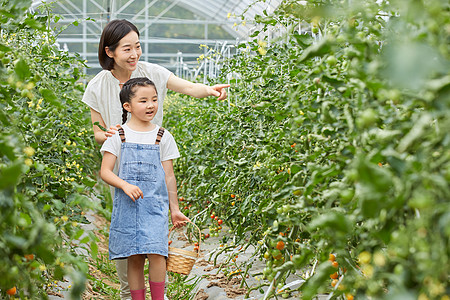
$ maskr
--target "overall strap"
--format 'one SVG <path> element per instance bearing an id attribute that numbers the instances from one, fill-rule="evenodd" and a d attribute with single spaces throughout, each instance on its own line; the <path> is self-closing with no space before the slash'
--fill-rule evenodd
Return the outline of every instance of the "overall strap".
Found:
<path id="1" fill-rule="evenodd" d="M 156 140 L 155 144 L 158 145 L 161 141 L 165 129 L 162 127 L 160 127 L 159 131 L 158 131 Z"/>
<path id="2" fill-rule="evenodd" d="M 122 127 L 121 126 L 118 130 L 121 141 L 123 143 L 126 141 L 125 136 L 125 135 L 124 131 Z"/>

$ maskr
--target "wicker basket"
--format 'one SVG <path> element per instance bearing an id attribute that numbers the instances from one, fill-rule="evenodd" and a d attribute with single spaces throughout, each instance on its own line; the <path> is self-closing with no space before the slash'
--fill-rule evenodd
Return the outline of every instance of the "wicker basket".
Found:
<path id="1" fill-rule="evenodd" d="M 199 256 L 199 252 L 190 251 L 182 249 L 171 247 L 169 245 L 169 252 L 167 262 L 167 271 L 185 275 L 189 274 L 196 260 Z M 199 233 L 199 237 L 198 241 L 199 245 L 198 251 L 200 251 L 201 233 L 200 229 L 193 223 L 189 222 L 194 225 L 197 229 Z M 172 232 L 175 227 L 172 227 L 169 231 L 169 239 Z"/>

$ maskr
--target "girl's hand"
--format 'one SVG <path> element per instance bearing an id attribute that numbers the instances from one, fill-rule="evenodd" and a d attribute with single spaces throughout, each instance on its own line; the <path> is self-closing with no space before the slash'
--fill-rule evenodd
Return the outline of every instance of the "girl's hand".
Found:
<path id="1" fill-rule="evenodd" d="M 223 100 L 227 98 L 227 94 L 225 88 L 227 88 L 231 86 L 228 84 L 218 84 L 211 87 L 208 87 L 208 91 L 210 95 L 218 97 L 217 101 L 218 100 Z"/>
<path id="2" fill-rule="evenodd" d="M 130 184 L 127 183 L 122 189 L 125 193 L 127 195 L 135 202 L 140 196 L 143 200 L 143 193 L 140 188 L 134 185 Z"/>
<path id="3" fill-rule="evenodd" d="M 118 129 L 122 127 L 118 124 L 115 126 L 111 126 L 108 130 L 104 132 L 106 139 L 109 137 L 110 137 L 117 133 Z"/>
<path id="4" fill-rule="evenodd" d="M 183 214 L 179 209 L 178 211 L 172 212 L 171 210 L 171 221 L 175 228 L 178 228 L 183 226 L 187 223 L 183 221 L 190 221 L 190 219 Z"/>

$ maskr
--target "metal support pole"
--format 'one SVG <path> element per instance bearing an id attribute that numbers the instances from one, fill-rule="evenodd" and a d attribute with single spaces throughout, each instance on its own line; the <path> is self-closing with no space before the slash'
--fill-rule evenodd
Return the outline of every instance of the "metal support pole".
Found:
<path id="1" fill-rule="evenodd" d="M 149 62 L 149 32 L 148 34 L 149 28 L 146 28 L 144 33 L 145 37 L 145 43 L 144 41 L 145 50 L 144 48 L 145 53 L 144 58 L 145 56 L 145 61 Z M 145 19 L 147 25 L 148 23 L 149 18 L 148 7 L 149 5 L 148 0 L 146 0 Z"/>
<path id="2" fill-rule="evenodd" d="M 86 15 L 87 9 L 87 0 L 83 0 L 83 11 L 82 13 L 84 21 L 83 20 L 82 27 L 83 42 L 82 45 L 82 56 L 84 61 L 87 61 L 87 25 L 88 27 L 87 20 L 87 13 Z M 86 68 L 84 68 L 84 72 L 86 72 Z"/>
<path id="3" fill-rule="evenodd" d="M 204 75 L 203 79 L 205 85 L 206 83 L 208 74 L 207 69 L 208 59 L 206 58 L 208 54 L 208 50 L 207 47 L 204 47 L 203 52 L 205 58 L 204 59 L 205 66 L 204 71 Z M 205 23 L 204 30 L 204 44 L 208 46 L 207 42 L 208 40 L 208 25 L 209 24 Z"/>

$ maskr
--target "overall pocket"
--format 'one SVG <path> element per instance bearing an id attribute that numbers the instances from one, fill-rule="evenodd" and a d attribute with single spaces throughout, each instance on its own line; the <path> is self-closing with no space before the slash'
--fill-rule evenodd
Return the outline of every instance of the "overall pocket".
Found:
<path id="1" fill-rule="evenodd" d="M 153 163 L 138 161 L 131 161 L 129 162 L 125 162 L 122 167 L 123 167 L 122 178 L 126 181 L 130 180 L 131 181 L 147 181 L 156 182 L 156 177 L 157 167 Z"/>

